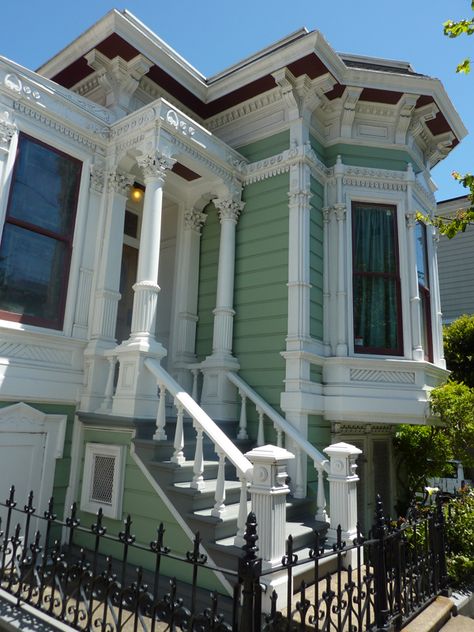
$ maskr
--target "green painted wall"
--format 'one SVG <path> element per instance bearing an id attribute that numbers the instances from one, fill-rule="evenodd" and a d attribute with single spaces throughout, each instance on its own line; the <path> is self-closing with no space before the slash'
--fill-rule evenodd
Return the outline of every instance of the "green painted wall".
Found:
<path id="1" fill-rule="evenodd" d="M 77 501 L 79 506 L 80 500 L 85 444 L 89 442 L 102 443 L 113 445 L 122 445 L 126 447 L 126 457 L 122 511 L 123 520 L 129 513 L 133 519 L 132 532 L 136 537 L 136 542 L 148 546 L 156 537 L 156 529 L 161 521 L 165 529 L 165 544 L 174 552 L 184 556 L 192 547 L 191 541 L 181 527 L 177 524 L 166 503 L 161 500 L 130 454 L 131 432 L 120 429 L 103 429 L 86 427 L 84 431 L 84 442 L 82 448 L 81 480 L 78 489 Z M 190 567 L 164 558 L 161 567 L 163 573 L 183 581 L 191 581 Z M 129 563 L 153 570 L 154 566 L 154 555 L 130 549 Z M 199 572 L 201 587 L 211 590 L 223 590 L 215 575 L 206 568 Z M 106 518 L 102 522 L 107 528 L 108 533 L 117 534 L 123 529 L 123 521 Z M 104 541 L 99 552 L 120 558 L 119 548 L 113 543 Z M 88 528 L 95 520 L 94 513 L 80 512 L 81 524 Z M 92 537 L 82 534 L 76 542 L 89 548 L 93 547 Z"/>
<path id="2" fill-rule="evenodd" d="M 53 494 L 55 502 L 55 511 L 59 517 L 63 515 L 66 491 L 69 483 L 71 460 L 71 447 L 75 407 L 70 405 L 51 404 L 31 402 L 23 402 L 28 405 L 46 414 L 67 415 L 67 423 L 63 453 L 63 457 L 56 460 Z M 7 401 L 9 402 L 0 402 L 0 409 L 20 402 Z M 19 499 L 21 503 L 24 499 Z M 47 509 L 42 507 L 41 510 Z"/>
<path id="3" fill-rule="evenodd" d="M 412 163 L 415 172 L 422 171 L 422 165 L 419 165 L 410 154 L 401 149 L 383 148 L 372 146 L 338 143 L 325 147 L 314 137 L 310 137 L 310 142 L 313 149 L 317 154 L 321 161 L 329 167 L 333 166 L 336 162 L 337 156 L 340 155 L 344 164 L 363 167 L 377 168 L 393 170 L 405 171 L 408 163 Z"/>
<path id="4" fill-rule="evenodd" d="M 199 362 L 212 352 L 213 323 L 213 311 L 215 307 L 217 284 L 217 276 L 219 252 L 220 225 L 215 205 L 211 203 L 204 210 L 208 216 L 202 231 L 200 250 L 198 303 L 198 319 L 196 335 L 196 354 Z"/>
<path id="5" fill-rule="evenodd" d="M 275 408 L 279 409 L 280 395 L 284 387 L 285 362 L 279 353 L 284 350 L 287 332 L 288 274 L 288 201 L 289 178 L 288 174 L 283 174 L 245 187 L 243 194 L 245 207 L 237 225 L 236 240 L 236 264 L 234 304 L 236 312 L 234 323 L 234 352 L 241 365 L 240 375 L 267 401 Z M 249 413 L 254 408 L 249 406 Z"/>
<path id="6" fill-rule="evenodd" d="M 237 150 L 247 159 L 251 162 L 257 161 L 279 153 L 289 148 L 290 140 L 290 133 L 288 129 L 284 131 L 267 138 L 248 145 L 238 147 Z"/>
<path id="7" fill-rule="evenodd" d="M 311 189 L 310 226 L 310 281 L 311 285 L 310 296 L 310 333 L 312 337 L 321 340 L 323 339 L 323 250 L 324 246 L 323 233 L 323 224 L 322 209 L 324 202 L 324 193 L 323 186 L 315 178 L 311 177 L 310 185 Z"/>
<path id="8" fill-rule="evenodd" d="M 308 440 L 321 452 L 331 444 L 331 425 L 329 421 L 323 419 L 322 415 L 308 415 Z M 317 490 L 317 473 L 312 462 L 308 460 L 308 487 L 310 494 L 316 496 Z"/>

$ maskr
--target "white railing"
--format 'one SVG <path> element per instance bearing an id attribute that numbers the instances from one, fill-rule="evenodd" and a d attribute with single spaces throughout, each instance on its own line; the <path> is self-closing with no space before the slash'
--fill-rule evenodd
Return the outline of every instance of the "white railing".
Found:
<path id="1" fill-rule="evenodd" d="M 231 462 L 236 469 L 237 475 L 241 483 L 241 487 L 235 543 L 240 546 L 244 543 L 243 538 L 247 513 L 247 492 L 248 484 L 252 482 L 253 470 L 253 465 L 234 444 L 231 439 L 227 436 L 197 403 L 194 398 L 184 391 L 180 385 L 161 367 L 158 361 L 149 358 L 145 362 L 146 368 L 156 377 L 159 394 L 159 398 L 154 439 L 159 440 L 167 440 L 166 427 L 166 394 L 168 393 L 173 399 L 177 414 L 174 439 L 173 443 L 174 449 L 171 461 L 179 465 L 185 463 L 185 457 L 183 453 L 184 441 L 183 417 L 185 412 L 192 418 L 196 436 L 193 475 L 191 487 L 197 490 L 205 489 L 204 471 L 203 438 L 205 434 L 212 443 L 218 459 L 218 469 L 215 493 L 215 503 L 210 515 L 221 518 L 225 510 L 225 469 L 226 461 Z"/>
<path id="2" fill-rule="evenodd" d="M 277 445 L 283 448 L 283 436 L 286 442 L 291 441 L 290 451 L 294 453 L 296 458 L 296 477 L 291 489 L 295 498 L 306 498 L 306 480 L 304 474 L 304 459 L 308 457 L 313 463 L 318 476 L 317 487 L 317 506 L 316 519 L 326 522 L 328 521 L 324 483 L 324 473 L 329 473 L 329 460 L 306 439 L 302 436 L 298 430 L 276 411 L 241 378 L 236 373 L 228 372 L 227 376 L 230 382 L 237 387 L 241 400 L 241 408 L 239 425 L 238 438 L 247 438 L 247 400 L 251 401 L 255 406 L 258 417 L 257 445 L 265 445 L 265 428 L 264 419 L 265 415 L 272 423 L 277 437 Z"/>

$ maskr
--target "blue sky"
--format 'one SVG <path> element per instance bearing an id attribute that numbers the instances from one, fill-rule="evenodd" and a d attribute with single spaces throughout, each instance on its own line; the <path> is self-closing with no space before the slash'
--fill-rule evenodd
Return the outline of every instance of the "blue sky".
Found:
<path id="1" fill-rule="evenodd" d="M 123 6 L 106 0 L 83 0 L 79 3 L 68 0 L 23 0 L 23 2 L 2 2 L 2 34 L 0 40 L 0 54 L 32 69 L 36 68 L 79 35 L 112 8 L 127 8 L 205 75 L 212 75 L 229 65 L 303 26 L 321 31 L 331 46 L 338 51 L 409 61 L 416 71 L 441 79 L 470 134 L 433 172 L 433 177 L 439 188 L 436 198 L 444 199 L 462 195 L 464 191 L 451 177 L 452 170 L 474 172 L 474 72 L 469 76 L 455 75 L 456 64 L 467 56 L 474 56 L 474 37 L 450 40 L 442 35 L 442 24 L 445 20 L 471 16 L 469 0 L 399 0 L 392 2 L 381 0 L 334 0 L 330 2 L 318 0 L 243 0 L 230 2 L 225 0 L 125 0 Z"/>

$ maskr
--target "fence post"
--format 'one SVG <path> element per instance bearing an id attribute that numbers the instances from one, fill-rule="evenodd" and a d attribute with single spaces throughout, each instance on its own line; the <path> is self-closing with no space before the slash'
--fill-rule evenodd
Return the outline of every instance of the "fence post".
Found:
<path id="1" fill-rule="evenodd" d="M 438 550 L 436 551 L 439 568 L 439 586 L 442 595 L 450 596 L 451 591 L 448 585 L 448 575 L 446 557 L 445 521 L 442 496 L 438 494 L 436 499 L 435 528 L 437 532 L 437 536 L 436 541 Z"/>
<path id="2" fill-rule="evenodd" d="M 239 573 L 239 581 L 242 585 L 242 605 L 239 630 L 241 632 L 260 632 L 262 616 L 260 578 L 262 570 L 262 560 L 255 555 L 259 549 L 256 544 L 258 538 L 256 516 L 252 511 L 247 518 L 244 537 L 245 543 L 243 547 L 244 555 L 239 561 L 238 571 Z M 238 606 L 234 594 L 234 609 Z M 234 622 L 236 621 L 235 612 L 234 614 Z"/>
<path id="3" fill-rule="evenodd" d="M 373 547 L 373 558 L 372 562 L 374 577 L 374 592 L 375 620 L 377 632 L 385 632 L 390 629 L 387 587 L 387 578 L 385 554 L 385 542 L 387 529 L 383 512 L 383 505 L 380 496 L 377 495 L 376 503 L 375 520 L 373 528 L 373 537 L 376 541 Z"/>
<path id="4" fill-rule="evenodd" d="M 268 570 L 280 565 L 285 552 L 286 534 L 286 496 L 290 490 L 286 481 L 288 476 L 287 471 L 288 460 L 293 459 L 294 455 L 285 449 L 271 445 L 263 445 L 252 450 L 245 455 L 253 465 L 253 478 L 250 489 L 252 511 L 256 516 L 259 527 L 259 549 L 263 570 Z M 266 577 L 264 582 L 267 586 L 264 598 L 264 609 L 270 608 L 270 596 L 274 589 L 278 595 L 278 608 L 282 604 L 287 592 L 287 573 L 275 573 Z"/>
<path id="5" fill-rule="evenodd" d="M 356 458 L 363 452 L 356 447 L 345 442 L 329 445 L 324 451 L 329 457 L 330 461 L 328 478 L 329 486 L 330 518 L 330 527 L 327 535 L 329 543 L 335 543 L 337 539 L 337 527 L 341 526 L 341 538 L 349 545 L 357 535 L 357 483 L 359 479 L 356 473 Z M 347 559 L 345 563 L 353 563 Z"/>

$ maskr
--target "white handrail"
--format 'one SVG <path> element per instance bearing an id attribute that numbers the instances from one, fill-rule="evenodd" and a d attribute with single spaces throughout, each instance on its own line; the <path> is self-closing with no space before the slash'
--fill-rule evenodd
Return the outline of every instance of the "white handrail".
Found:
<path id="1" fill-rule="evenodd" d="M 289 437 L 293 440 L 296 445 L 314 462 L 316 468 L 328 472 L 329 470 L 329 460 L 306 439 L 283 417 L 278 413 L 240 377 L 236 374 L 228 371 L 227 376 L 230 381 L 254 403 L 257 408 L 261 409 L 268 418 Z"/>
<path id="2" fill-rule="evenodd" d="M 244 478 L 248 481 L 252 481 L 253 466 L 252 464 L 217 425 L 193 399 L 189 394 L 185 392 L 182 388 L 157 361 L 149 358 L 145 361 L 145 365 L 150 372 L 155 376 L 159 384 L 164 384 L 168 392 L 174 397 L 175 401 L 179 402 L 188 413 L 200 426 L 216 447 L 218 452 L 224 453 L 226 457 L 236 468 L 240 477 Z"/>

